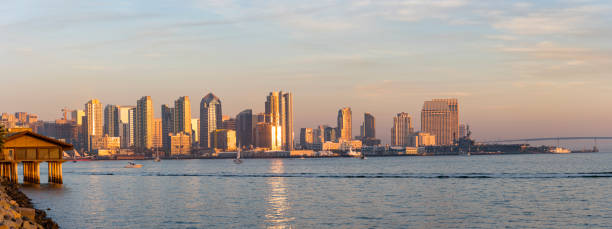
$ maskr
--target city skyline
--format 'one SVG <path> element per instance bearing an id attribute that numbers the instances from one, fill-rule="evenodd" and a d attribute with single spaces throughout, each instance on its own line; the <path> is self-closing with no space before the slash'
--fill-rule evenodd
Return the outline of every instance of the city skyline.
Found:
<path id="1" fill-rule="evenodd" d="M 17 85 L 0 91 L 0 96 L 11 98 L 0 102 L 5 112 L 27 111 L 38 114 L 45 120 L 55 120 L 63 107 L 77 108 L 90 98 L 98 98 L 105 104 L 131 104 L 143 95 L 150 95 L 157 104 L 171 104 L 178 95 L 200 98 L 208 91 L 213 91 L 225 101 L 224 110 L 232 116 L 247 108 L 261 113 L 258 95 L 273 91 L 290 91 L 295 94 L 294 131 L 323 124 L 335 125 L 334 112 L 341 107 L 350 106 L 355 114 L 353 123 L 362 123 L 361 113 L 370 112 L 378 119 L 379 137 L 389 143 L 393 114 L 407 112 L 414 118 L 415 128 L 419 128 L 421 102 L 434 98 L 456 97 L 462 101 L 462 122 L 469 123 L 476 139 L 494 139 L 524 136 L 608 135 L 612 118 L 612 108 L 601 106 L 612 94 L 612 80 L 608 66 L 612 63 L 612 48 L 609 44 L 612 2 L 603 1 L 486 2 L 463 0 L 439 1 L 312 1 L 308 2 L 276 1 L 253 5 L 238 1 L 202 1 L 187 5 L 161 6 L 157 1 L 146 4 L 80 3 L 58 7 L 58 3 L 42 2 L 35 4 L 6 3 L 0 9 L 11 14 L 2 14 L 0 60 L 6 85 Z M 44 101 L 37 96 L 15 96 L 24 86 L 40 95 L 50 87 L 61 88 L 62 93 L 46 93 Z"/>

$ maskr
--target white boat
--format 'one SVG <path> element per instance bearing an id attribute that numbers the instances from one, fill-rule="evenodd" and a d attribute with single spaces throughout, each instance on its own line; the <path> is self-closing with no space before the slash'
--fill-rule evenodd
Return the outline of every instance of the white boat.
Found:
<path id="1" fill-rule="evenodd" d="M 235 162 L 233 163 L 240 164 L 242 163 L 242 160 L 240 158 L 240 150 L 237 151 L 237 155 L 236 157 L 233 161 Z"/>
<path id="2" fill-rule="evenodd" d="M 124 168 L 140 168 L 144 166 L 141 164 L 136 164 L 132 162 L 128 162 L 128 166 L 127 164 Z"/>
<path id="3" fill-rule="evenodd" d="M 352 146 L 347 154 L 349 157 L 353 157 L 360 158 L 362 157 L 362 154 L 359 152 L 353 151 Z"/>

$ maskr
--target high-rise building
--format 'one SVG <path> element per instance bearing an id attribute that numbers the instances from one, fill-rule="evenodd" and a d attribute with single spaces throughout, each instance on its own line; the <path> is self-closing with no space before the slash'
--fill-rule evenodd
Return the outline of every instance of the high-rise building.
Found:
<path id="1" fill-rule="evenodd" d="M 120 109 L 121 115 L 121 117 L 123 117 L 123 113 L 127 113 L 127 121 L 122 118 L 122 122 L 125 128 L 123 132 L 124 132 L 124 136 L 123 136 L 126 142 L 126 148 L 129 147 L 133 147 L 135 146 L 136 132 L 136 107 L 134 106 L 125 106 Z M 125 110 L 122 109 L 125 107 Z M 123 139 L 122 142 L 124 141 Z"/>
<path id="2" fill-rule="evenodd" d="M 76 109 L 78 110 L 73 110 L 71 113 L 71 121 L 75 122 L 78 125 L 82 125 L 82 117 L 86 116 L 85 112 L 84 110 L 80 110 Z"/>
<path id="3" fill-rule="evenodd" d="M 236 132 L 233 130 L 220 129 L 216 129 L 216 130 L 212 132 L 213 140 L 212 148 L 214 148 L 217 150 L 226 151 L 224 152 L 231 151 L 235 151 L 236 149 Z"/>
<path id="4" fill-rule="evenodd" d="M 192 118 L 191 121 L 192 133 L 191 140 L 191 144 L 196 145 L 196 144 L 199 145 L 199 136 L 200 130 L 199 132 L 200 122 L 198 118 Z"/>
<path id="5" fill-rule="evenodd" d="M 314 144 L 320 144 L 324 142 L 324 126 L 321 125 L 316 128 L 313 128 L 313 138 Z"/>
<path id="6" fill-rule="evenodd" d="M 182 132 L 191 135 L 192 128 L 191 125 L 191 106 L 190 101 L 188 96 L 183 96 L 175 101 L 174 114 L 174 132 L 179 133 L 177 132 Z"/>
<path id="7" fill-rule="evenodd" d="M 212 139 L 211 134 L 214 130 L 221 128 L 222 124 L 222 111 L 221 100 L 216 96 L 212 93 L 208 94 L 202 98 L 200 105 L 200 145 L 202 148 L 209 149 L 211 148 Z"/>
<path id="8" fill-rule="evenodd" d="M 110 104 L 105 106 L 104 113 L 104 129 L 103 133 L 111 137 L 119 137 L 120 135 L 119 129 L 120 127 L 119 107 L 115 105 L 110 105 Z"/>
<path id="9" fill-rule="evenodd" d="M 15 115 L 17 122 L 19 125 L 23 125 L 27 123 L 28 121 L 28 113 L 26 112 L 16 112 Z"/>
<path id="10" fill-rule="evenodd" d="M 181 132 L 176 134 L 171 134 L 170 139 L 170 146 L 169 155 L 167 152 L 166 156 L 188 155 L 191 153 L 191 136 L 185 134 Z"/>
<path id="11" fill-rule="evenodd" d="M 237 126 L 236 119 L 232 118 L 229 116 L 224 115 L 222 121 L 222 129 L 235 130 L 236 130 Z"/>
<path id="12" fill-rule="evenodd" d="M 162 122 L 161 118 L 157 118 L 153 119 L 153 124 L 152 143 L 152 148 L 157 149 L 163 148 L 161 147 L 163 146 L 162 143 L 163 143 L 162 138 Z"/>
<path id="13" fill-rule="evenodd" d="M 136 107 L 127 105 L 118 107 L 119 127 L 119 132 L 121 144 L 121 148 L 128 148 L 134 146 L 135 126 L 135 113 Z"/>
<path id="14" fill-rule="evenodd" d="M 152 100 L 150 96 L 144 96 L 137 101 L 136 113 L 135 132 L 135 145 L 138 151 L 142 151 L 153 148 L 153 116 L 153 104 Z"/>
<path id="15" fill-rule="evenodd" d="M 34 114 L 28 114 L 27 119 L 27 123 L 30 124 L 36 123 L 38 120 L 38 115 Z"/>
<path id="16" fill-rule="evenodd" d="M 280 131 L 280 127 L 272 125 L 272 123 L 264 122 L 257 122 L 255 130 L 255 146 L 259 148 L 263 148 L 273 150 L 279 150 L 281 146 L 280 141 L 280 137 L 277 133 Z"/>
<path id="17" fill-rule="evenodd" d="M 314 133 L 313 128 L 301 128 L 300 135 L 300 144 L 302 147 L 302 149 L 306 149 L 311 148 L 314 143 Z"/>
<path id="18" fill-rule="evenodd" d="M 265 108 L 267 121 L 277 128 L 276 135 L 280 130 L 280 137 L 281 145 L 282 149 L 287 150 L 293 150 L 294 143 L 293 122 L 293 97 L 291 93 L 286 93 L 281 91 L 279 92 L 270 92 L 265 103 Z"/>
<path id="19" fill-rule="evenodd" d="M 253 114 L 251 109 L 246 109 L 239 113 L 236 117 L 236 128 L 237 142 L 237 146 L 241 148 L 248 148 L 254 145 L 253 140 L 254 124 L 256 124 L 254 121 Z"/>
<path id="20" fill-rule="evenodd" d="M 393 126 L 391 130 L 391 145 L 396 146 L 410 146 L 410 136 L 414 131 L 412 123 L 412 119 L 410 115 L 406 113 L 402 112 L 397 114 L 393 119 Z"/>
<path id="21" fill-rule="evenodd" d="M 362 139 L 374 139 L 376 135 L 375 132 L 375 120 L 374 116 L 369 113 L 365 113 L 364 116 L 364 121 L 362 127 L 363 131 L 362 136 L 361 134 Z"/>
<path id="22" fill-rule="evenodd" d="M 352 140 L 352 112 L 350 107 L 346 107 L 339 110 L 338 113 L 337 125 L 338 131 L 338 139 L 348 141 Z"/>
<path id="23" fill-rule="evenodd" d="M 161 106 L 162 126 L 162 143 L 163 147 L 167 152 L 170 148 L 171 142 L 171 135 L 175 133 L 175 108 L 168 107 L 165 103 Z"/>
<path id="24" fill-rule="evenodd" d="M 86 120 L 87 124 L 85 128 L 85 133 L 84 135 L 86 139 L 88 148 L 87 149 L 88 151 L 92 150 L 91 147 L 91 140 L 92 136 L 97 136 L 102 137 L 103 131 L 102 105 L 98 99 L 92 99 L 85 104 L 85 116 L 84 120 Z"/>
<path id="25" fill-rule="evenodd" d="M 334 142 L 338 141 L 338 135 L 339 137 L 338 129 L 333 127 L 327 126 L 323 126 L 323 137 L 322 141 L 325 142 Z"/>
<path id="26" fill-rule="evenodd" d="M 459 108 L 457 99 L 434 99 L 431 101 L 425 101 L 423 107 L 421 114 L 421 131 L 435 135 L 437 145 L 452 145 L 459 137 Z"/>
<path id="27" fill-rule="evenodd" d="M 1 118 L 2 125 L 6 128 L 13 128 L 17 126 L 17 121 L 16 117 L 12 114 L 6 113 L 2 113 Z"/>

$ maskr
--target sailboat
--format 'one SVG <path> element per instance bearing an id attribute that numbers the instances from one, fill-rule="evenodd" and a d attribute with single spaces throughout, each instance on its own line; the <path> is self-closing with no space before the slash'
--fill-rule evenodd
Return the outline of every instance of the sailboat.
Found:
<path id="1" fill-rule="evenodd" d="M 160 162 L 161 160 L 159 156 L 159 152 L 157 150 L 156 153 L 156 158 L 153 160 L 156 162 Z"/>
<path id="2" fill-rule="evenodd" d="M 236 158 L 232 161 L 237 164 L 241 164 L 242 162 L 242 160 L 240 158 L 240 151 L 241 153 L 240 149 L 237 151 L 237 155 Z"/>

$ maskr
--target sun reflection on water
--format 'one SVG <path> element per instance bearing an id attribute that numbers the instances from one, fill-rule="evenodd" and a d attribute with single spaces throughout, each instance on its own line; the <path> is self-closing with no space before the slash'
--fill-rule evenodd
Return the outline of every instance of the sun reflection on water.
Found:
<path id="1" fill-rule="evenodd" d="M 267 203 L 266 216 L 265 214 L 267 228 L 292 228 L 291 222 L 295 219 L 289 215 L 290 207 L 288 203 L 287 188 L 284 177 L 272 177 L 267 179 L 267 183 L 269 188 L 269 193 L 267 197 Z M 283 160 L 274 160 L 271 164 L 269 172 L 274 173 L 283 173 L 284 169 Z"/>

